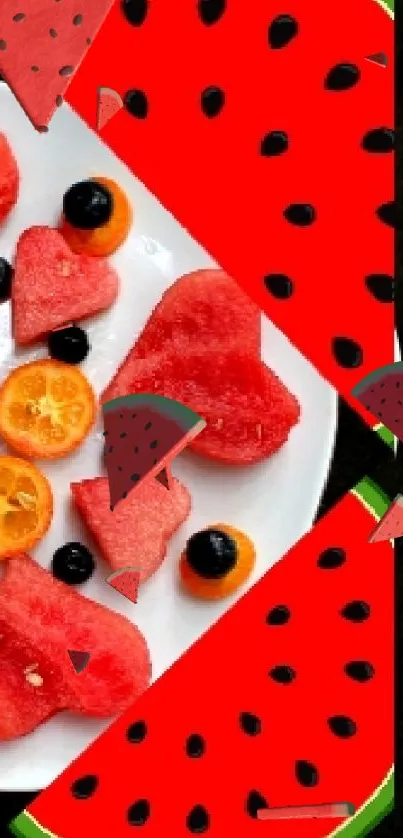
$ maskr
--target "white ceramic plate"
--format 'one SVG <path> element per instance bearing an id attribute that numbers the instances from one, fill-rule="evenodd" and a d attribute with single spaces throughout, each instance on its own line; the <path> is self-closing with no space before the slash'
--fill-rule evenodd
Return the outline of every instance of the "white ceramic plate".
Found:
<path id="1" fill-rule="evenodd" d="M 109 568 L 99 559 L 95 575 L 81 590 L 86 594 L 134 620 L 143 631 L 151 651 L 154 679 L 158 678 L 238 597 L 214 604 L 191 601 L 176 586 L 176 563 L 187 536 L 217 519 L 233 523 L 250 534 L 257 548 L 257 562 L 251 585 L 311 527 L 330 464 L 336 425 L 336 393 L 267 318 L 263 318 L 263 357 L 300 399 L 303 417 L 286 445 L 273 459 L 258 466 L 236 469 L 213 464 L 184 452 L 174 463 L 174 473 L 188 486 L 193 498 L 193 513 L 171 542 L 168 555 L 160 571 L 142 588 L 136 606 L 124 599 L 104 582 Z M 114 309 L 88 323 L 92 350 L 82 369 L 100 393 L 138 334 L 165 288 L 184 272 L 216 264 L 132 174 L 66 106 L 58 112 L 47 135 L 36 134 L 4 85 L 0 85 L 0 130 L 7 134 L 18 160 L 22 176 L 20 199 L 12 216 L 0 232 L 0 255 L 12 259 L 18 237 L 25 228 L 37 224 L 54 225 L 58 219 L 63 193 L 74 181 L 100 173 L 116 179 L 128 193 L 136 209 L 135 225 L 128 242 L 113 258 L 123 285 Z M 31 735 L 11 743 L 0 744 L 0 788 L 4 790 L 30 790 L 47 786 L 92 740 L 106 725 L 64 713 L 43 725 Z M 69 503 L 69 482 L 101 474 L 102 429 L 101 424 L 74 456 L 42 467 L 51 480 L 56 500 L 55 516 L 49 533 L 33 554 L 48 569 L 54 550 L 68 540 L 81 540 L 93 546 Z M 10 368 L 46 354 L 44 347 L 16 353 L 10 336 L 10 313 L 8 303 L 0 307 L 0 376 L 4 376 Z"/>

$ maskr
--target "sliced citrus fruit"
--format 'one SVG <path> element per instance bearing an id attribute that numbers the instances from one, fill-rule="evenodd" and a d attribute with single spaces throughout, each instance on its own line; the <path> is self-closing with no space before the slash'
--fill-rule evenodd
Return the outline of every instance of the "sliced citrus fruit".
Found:
<path id="1" fill-rule="evenodd" d="M 127 237 L 133 218 L 133 211 L 127 196 L 120 186 L 113 180 L 102 177 L 95 177 L 90 179 L 106 188 L 112 197 L 112 212 L 108 222 L 93 229 L 83 229 L 72 224 L 63 216 L 60 227 L 60 231 L 73 252 L 77 254 L 98 257 L 106 257 L 112 254 L 120 247 Z"/>
<path id="2" fill-rule="evenodd" d="M 96 410 L 96 400 L 94 392 L 86 377 L 75 367 L 55 360 L 48 359 L 28 363 L 11 372 L 0 388 L 0 434 L 8 444 L 20 453 L 33 458 L 56 458 L 64 456 L 77 447 L 88 433 L 94 421 Z"/>
<path id="3" fill-rule="evenodd" d="M 3 454 L 0 458 L 0 559 L 28 551 L 42 538 L 49 528 L 53 511 L 53 501 L 51 489 L 47 479 L 31 462 Z"/>

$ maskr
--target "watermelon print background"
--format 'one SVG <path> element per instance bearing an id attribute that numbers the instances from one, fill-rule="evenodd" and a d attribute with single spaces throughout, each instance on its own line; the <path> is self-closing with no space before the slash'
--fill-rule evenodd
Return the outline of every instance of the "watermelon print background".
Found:
<path id="1" fill-rule="evenodd" d="M 369 130 L 394 127 L 393 86 L 394 58 L 392 4 L 373 0 L 338 0 L 318 5 L 317 0 L 295 0 L 248 4 L 229 1 L 218 21 L 207 26 L 200 17 L 196 0 L 149 0 L 147 13 L 138 17 L 139 26 L 128 23 L 117 1 L 68 91 L 67 99 L 92 128 L 96 128 L 97 86 L 107 85 L 119 93 L 136 116 L 124 108 L 103 130 L 102 137 L 210 253 L 242 285 L 268 315 L 371 424 L 372 418 L 351 395 L 351 389 L 367 374 L 393 359 L 393 313 L 392 308 L 393 228 L 378 218 L 377 209 L 394 200 L 393 153 L 369 153 L 361 145 Z M 348 90 L 325 90 L 325 81 L 332 67 L 346 61 L 359 67 L 360 81 Z M 270 48 L 267 33 L 274 19 L 285 12 L 297 21 L 298 33 L 282 48 Z M 317 218 L 309 227 L 296 226 L 285 219 L 283 212 L 290 205 L 301 202 L 313 205 Z M 266 156 L 275 142 L 263 141 L 272 132 L 285 132 L 289 148 L 281 154 Z M 373 275 L 383 275 L 387 303 L 368 289 Z M 386 69 L 365 59 L 380 50 L 389 56 Z M 203 7 L 224 5 L 203 0 Z"/>

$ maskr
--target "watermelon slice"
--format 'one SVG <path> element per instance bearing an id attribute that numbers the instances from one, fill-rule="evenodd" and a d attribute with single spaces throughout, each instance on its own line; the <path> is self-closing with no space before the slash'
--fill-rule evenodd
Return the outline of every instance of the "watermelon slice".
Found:
<path id="1" fill-rule="evenodd" d="M 181 277 L 167 290 L 153 312 L 140 336 L 103 395 L 104 402 L 129 393 L 128 385 L 133 381 L 137 358 L 145 358 L 162 353 L 175 353 L 186 356 L 190 350 L 202 351 L 207 350 L 218 355 L 231 349 L 260 358 L 261 330 L 259 309 L 229 276 L 220 270 L 199 270 Z"/>
<path id="2" fill-rule="evenodd" d="M 107 87 L 100 87 L 98 91 L 98 104 L 97 127 L 98 131 L 102 130 L 105 126 L 123 107 L 123 102 L 119 94 L 118 94 L 113 90 Z"/>
<path id="3" fill-rule="evenodd" d="M 58 231 L 47 227 L 33 227 L 23 233 L 17 245 L 14 276 L 12 288 L 13 330 L 16 343 L 22 345 L 32 343 L 41 339 L 54 329 L 72 321 L 85 319 L 110 307 L 117 297 L 119 285 L 118 277 L 114 269 L 103 260 L 74 254 Z"/>
<path id="4" fill-rule="evenodd" d="M 138 589 L 140 578 L 140 574 L 137 568 L 128 567 L 116 571 L 108 576 L 107 583 L 130 601 L 136 603 L 137 601 Z"/>
<path id="5" fill-rule="evenodd" d="M 383 514 L 389 502 L 377 486 L 365 479 L 326 516 L 164 675 L 11 824 L 19 838 L 59 837 L 82 838 L 99 833 L 131 837 L 135 826 L 145 825 L 148 838 L 165 835 L 186 838 L 191 834 L 257 836 L 257 812 L 264 808 L 316 805 L 329 801 L 348 800 L 357 811 L 353 817 L 279 820 L 275 825 L 275 838 L 322 838 L 331 834 L 351 838 L 367 834 L 393 806 L 394 704 L 394 556 L 390 543 L 367 544 L 374 520 Z M 155 771 L 162 759 L 169 771 Z M 125 765 L 124 772 L 116 772 L 116 765 Z"/>
<path id="6" fill-rule="evenodd" d="M 384 425 L 401 441 L 403 441 L 403 362 L 399 361 L 382 367 L 365 377 L 353 390 L 354 395 L 363 406 L 381 420 Z"/>
<path id="7" fill-rule="evenodd" d="M 150 661 L 146 644 L 138 629 L 123 617 L 84 597 L 45 571 L 30 558 L 22 555 L 6 563 L 5 576 L 0 583 L 0 739 L 14 738 L 29 732 L 49 716 L 64 709 L 93 716 L 112 717 L 119 713 L 147 687 L 150 679 Z M 83 673 L 77 677 L 68 654 L 68 650 L 88 650 L 91 657 Z"/>
<path id="8" fill-rule="evenodd" d="M 110 505 L 111 511 L 134 490 L 138 488 L 146 477 L 156 477 L 163 471 L 160 482 L 169 489 L 169 478 L 164 467 L 196 437 L 205 426 L 205 422 L 193 411 L 184 405 L 158 395 L 141 392 L 135 395 L 127 396 L 104 404 L 103 409 L 106 464 L 110 491 Z"/>
<path id="9" fill-rule="evenodd" d="M 114 0 L 64 0 L 60 3 L 47 0 L 22 0 L 18 6 L 18 14 L 5 3 L 0 3 L 0 69 L 26 113 L 38 130 L 45 130 L 55 110 L 62 102 L 62 97 L 74 73 L 89 47 Z"/>
<path id="10" fill-rule="evenodd" d="M 19 182 L 19 172 L 17 164 L 7 139 L 4 135 L 0 133 L 0 224 L 4 221 L 15 204 L 18 198 Z"/>
<path id="11" fill-rule="evenodd" d="M 167 541 L 186 519 L 190 513 L 191 501 L 188 491 L 178 480 L 174 479 L 171 491 L 167 491 L 160 483 L 153 479 L 143 481 L 135 493 L 130 495 L 111 513 L 108 480 L 106 476 L 71 484 L 73 499 L 86 524 L 96 541 L 103 556 L 114 570 L 134 566 L 139 570 L 141 583 L 149 578 L 159 567 L 165 557 Z"/>
<path id="12" fill-rule="evenodd" d="M 375 543 L 386 540 L 395 539 L 403 536 L 403 495 L 399 494 L 393 501 L 374 530 L 369 539 L 370 543 Z"/>
<path id="13" fill-rule="evenodd" d="M 259 360 L 234 352 L 227 352 L 216 356 L 210 353 L 189 352 L 181 356 L 157 356 L 148 360 L 138 360 L 129 389 L 132 393 L 153 392 L 178 401 L 191 408 L 206 419 L 207 425 L 204 431 L 190 443 L 190 448 L 199 454 L 227 464 L 243 465 L 257 462 L 275 453 L 286 441 L 292 428 L 298 422 L 300 410 L 298 402 L 274 373 Z"/>

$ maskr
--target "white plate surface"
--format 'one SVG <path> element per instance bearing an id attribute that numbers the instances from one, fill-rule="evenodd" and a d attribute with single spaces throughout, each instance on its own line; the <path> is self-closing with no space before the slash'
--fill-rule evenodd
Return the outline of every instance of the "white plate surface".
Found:
<path id="1" fill-rule="evenodd" d="M 189 488 L 193 501 L 192 515 L 170 543 L 167 558 L 158 573 L 142 588 L 137 605 L 128 602 L 105 583 L 108 567 L 99 559 L 95 575 L 81 590 L 87 595 L 134 620 L 143 631 L 151 651 L 155 680 L 249 587 L 225 602 L 207 604 L 188 599 L 176 586 L 177 559 L 186 539 L 195 531 L 220 519 L 249 532 L 257 548 L 257 562 L 250 586 L 311 527 L 330 464 L 336 425 L 336 393 L 267 318 L 262 318 L 263 357 L 301 401 L 302 419 L 279 454 L 259 466 L 236 469 L 212 464 L 185 452 L 174 462 L 174 472 Z M 18 160 L 22 176 L 20 200 L 13 214 L 0 231 L 0 255 L 11 260 L 20 232 L 34 224 L 56 225 L 63 194 L 72 182 L 97 174 L 115 178 L 128 193 L 136 209 L 135 223 L 130 238 L 112 260 L 121 277 L 122 289 L 114 309 L 87 324 L 93 349 L 82 368 L 100 394 L 166 288 L 183 273 L 216 264 L 132 174 L 66 106 L 58 112 L 47 135 L 36 134 L 6 88 L 0 84 L 0 130 L 7 134 Z M 49 784 L 107 725 L 62 713 L 25 738 L 0 746 L 0 789 L 13 791 L 38 789 Z M 56 500 L 55 516 L 50 532 L 33 554 L 44 567 L 49 567 L 54 550 L 68 540 L 83 540 L 93 547 L 69 501 L 69 482 L 101 474 L 102 429 L 101 424 L 74 456 L 42 467 L 51 480 Z M 0 307 L 0 376 L 5 375 L 10 368 L 46 354 L 44 347 L 16 353 L 10 336 L 10 313 L 8 303 Z"/>

